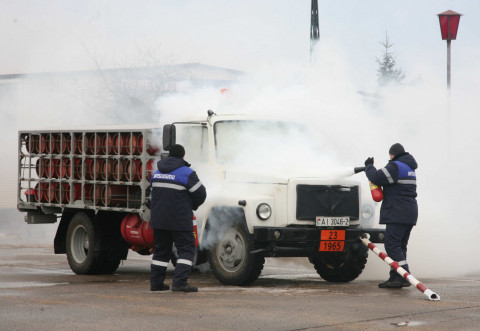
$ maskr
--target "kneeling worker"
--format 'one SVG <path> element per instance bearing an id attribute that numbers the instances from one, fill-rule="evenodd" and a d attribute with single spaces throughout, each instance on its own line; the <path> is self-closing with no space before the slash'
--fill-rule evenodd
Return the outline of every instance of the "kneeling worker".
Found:
<path id="1" fill-rule="evenodd" d="M 172 290 L 182 292 L 197 292 L 198 288 L 187 283 L 191 271 L 195 253 L 195 238 L 193 232 L 193 212 L 206 200 L 206 190 L 200 181 L 195 171 L 190 168 L 190 164 L 184 161 L 185 149 L 179 144 L 171 146 L 168 157 L 157 163 L 158 169 L 153 175 L 151 181 L 152 190 L 151 201 L 151 224 L 154 231 L 155 246 L 151 266 L 151 291 L 164 291 L 169 290 L 169 286 L 164 283 L 167 268 L 172 252 L 172 246 L 174 242 L 178 253 L 178 257 L 173 279 Z"/>

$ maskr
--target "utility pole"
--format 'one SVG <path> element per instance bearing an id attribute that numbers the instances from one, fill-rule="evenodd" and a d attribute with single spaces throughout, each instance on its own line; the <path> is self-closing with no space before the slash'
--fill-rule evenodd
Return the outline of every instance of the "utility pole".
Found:
<path id="1" fill-rule="evenodd" d="M 314 48 L 319 39 L 319 30 L 318 9 L 318 0 L 312 0 L 311 3 L 311 17 L 310 38 L 310 61 L 312 61 L 312 56 Z"/>

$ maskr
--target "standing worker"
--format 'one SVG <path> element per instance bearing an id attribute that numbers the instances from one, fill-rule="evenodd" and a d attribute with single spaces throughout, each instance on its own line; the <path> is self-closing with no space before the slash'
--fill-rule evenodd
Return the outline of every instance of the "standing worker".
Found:
<path id="1" fill-rule="evenodd" d="M 178 144 L 171 146 L 168 157 L 157 163 L 158 169 L 153 175 L 151 181 L 152 190 L 151 205 L 151 224 L 154 231 L 154 239 L 155 243 L 151 266 L 151 291 L 164 291 L 169 290 L 169 286 L 164 283 L 167 267 L 171 257 L 173 243 L 175 243 L 178 254 L 172 285 L 172 290 L 182 292 L 197 292 L 198 288 L 187 283 L 192 267 L 195 254 L 195 238 L 193 232 L 193 212 L 206 200 L 206 190 L 200 181 L 195 171 L 190 168 L 190 164 L 184 161 L 185 150 L 183 146 Z"/>
<path id="2" fill-rule="evenodd" d="M 374 184 L 378 186 L 383 186 L 383 191 L 384 197 L 381 208 L 380 215 L 380 224 L 386 224 L 386 228 L 384 245 L 388 256 L 397 261 L 400 266 L 410 273 L 406 258 L 407 256 L 407 247 L 410 234 L 413 227 L 417 223 L 418 213 L 418 208 L 416 198 L 416 173 L 417 163 L 413 156 L 406 152 L 404 148 L 401 144 L 397 143 L 392 145 L 389 151 L 390 157 L 390 162 L 383 168 L 378 170 L 373 166 L 374 161 L 373 157 L 369 157 L 365 162 L 365 172 L 368 179 Z M 398 274 L 394 269 L 390 269 L 390 278 L 386 281 L 378 284 L 379 288 L 399 288 L 411 286 L 409 282 Z"/>

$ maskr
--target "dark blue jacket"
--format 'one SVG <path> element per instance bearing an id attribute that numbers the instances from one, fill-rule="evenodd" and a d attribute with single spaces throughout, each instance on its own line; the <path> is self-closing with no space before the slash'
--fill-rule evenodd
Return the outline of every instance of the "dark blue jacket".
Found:
<path id="1" fill-rule="evenodd" d="M 383 187 L 384 198 L 382 204 L 380 214 L 380 224 L 394 223 L 409 224 L 416 225 L 418 216 L 418 208 L 416 198 L 416 176 L 415 169 L 417 169 L 417 164 L 413 156 L 408 153 L 401 153 L 396 156 L 383 168 L 378 170 L 372 165 L 367 165 L 365 171 L 368 178 L 372 183 Z"/>
<path id="2" fill-rule="evenodd" d="M 206 190 L 200 181 L 197 175 L 183 159 L 170 156 L 157 163 L 158 169 L 153 175 L 150 182 L 152 187 L 151 206 L 151 220 L 152 228 L 181 231 L 193 231 L 193 210 L 195 210 L 206 200 Z"/>

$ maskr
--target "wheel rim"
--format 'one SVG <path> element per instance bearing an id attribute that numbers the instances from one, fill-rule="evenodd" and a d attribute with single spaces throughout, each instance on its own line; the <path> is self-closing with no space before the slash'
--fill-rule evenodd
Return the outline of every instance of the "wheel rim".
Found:
<path id="1" fill-rule="evenodd" d="M 221 265 L 224 270 L 228 272 L 235 272 L 242 268 L 246 258 L 246 246 L 245 241 L 242 235 L 235 229 L 230 229 L 224 237 L 219 243 L 216 250 L 216 254 L 217 258 Z"/>
<path id="2" fill-rule="evenodd" d="M 89 242 L 88 235 L 87 231 L 85 227 L 80 225 L 75 228 L 72 236 L 71 243 L 71 248 L 72 256 L 76 263 L 81 264 L 86 260 L 88 254 L 89 246 Z"/>

